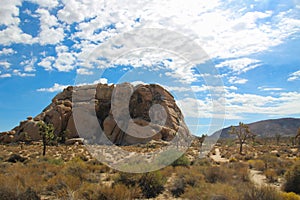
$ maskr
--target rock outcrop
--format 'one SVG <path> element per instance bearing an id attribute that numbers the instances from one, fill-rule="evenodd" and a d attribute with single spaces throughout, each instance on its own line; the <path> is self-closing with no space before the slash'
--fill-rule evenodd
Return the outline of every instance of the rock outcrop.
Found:
<path id="1" fill-rule="evenodd" d="M 80 86 L 76 87 L 70 86 L 66 88 L 52 99 L 52 103 L 43 110 L 40 114 L 35 117 L 29 117 L 18 126 L 11 131 L 0 134 L 0 142 L 7 143 L 28 140 L 40 140 L 39 129 L 37 125 L 38 121 L 43 121 L 48 124 L 53 124 L 55 134 L 60 135 L 64 134 L 67 139 L 77 138 L 79 137 L 94 143 L 105 143 L 110 142 L 119 145 L 128 145 L 140 143 L 145 143 L 151 140 L 159 140 L 170 141 L 177 135 L 187 136 L 190 135 L 189 131 L 184 121 L 182 113 L 176 104 L 174 98 L 170 93 L 160 86 L 155 84 L 134 86 L 128 83 L 113 85 L 101 84 Z"/>

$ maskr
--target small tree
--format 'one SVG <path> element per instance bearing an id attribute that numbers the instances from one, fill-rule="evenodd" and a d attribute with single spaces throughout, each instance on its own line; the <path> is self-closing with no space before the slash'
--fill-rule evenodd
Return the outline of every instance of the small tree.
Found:
<path id="1" fill-rule="evenodd" d="M 54 127 L 52 124 L 46 124 L 45 122 L 41 121 L 39 121 L 38 124 L 39 128 L 39 132 L 42 138 L 43 146 L 43 156 L 45 156 L 46 152 L 46 146 L 50 144 L 50 142 L 56 141 L 55 140 Z"/>
<path id="2" fill-rule="evenodd" d="M 277 133 L 276 132 L 275 137 L 277 146 L 279 146 L 279 143 L 281 138 L 281 134 Z"/>
<path id="3" fill-rule="evenodd" d="M 202 155 L 202 149 L 203 143 L 205 139 L 207 136 L 208 135 L 204 134 L 200 137 L 197 137 L 197 138 L 199 142 L 200 148 L 200 155 Z"/>
<path id="4" fill-rule="evenodd" d="M 243 145 L 246 141 L 248 139 L 253 137 L 253 135 L 250 131 L 248 126 L 245 124 L 241 122 L 240 122 L 238 127 L 237 128 L 232 126 L 231 125 L 231 129 L 229 133 L 229 134 L 233 134 L 236 135 L 239 143 L 239 153 L 242 154 L 243 149 Z"/>

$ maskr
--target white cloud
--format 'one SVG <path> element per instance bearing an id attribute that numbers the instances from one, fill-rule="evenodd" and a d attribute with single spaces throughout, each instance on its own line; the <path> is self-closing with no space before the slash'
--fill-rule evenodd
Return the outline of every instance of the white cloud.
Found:
<path id="1" fill-rule="evenodd" d="M 241 72 L 246 72 L 255 68 L 261 65 L 259 60 L 247 58 L 238 58 L 240 59 L 227 60 L 215 66 L 218 68 L 227 67 L 231 69 L 234 72 L 238 74 L 243 73 Z"/>
<path id="2" fill-rule="evenodd" d="M 59 4 L 57 0 L 29 0 L 32 2 L 39 5 L 40 7 L 45 8 L 51 9 L 57 7 Z"/>
<path id="3" fill-rule="evenodd" d="M 64 85 L 56 83 L 54 83 L 54 85 L 52 87 L 48 88 L 41 88 L 36 90 L 39 92 L 59 92 L 63 90 L 65 88 L 69 86 L 70 85 Z M 109 81 L 105 78 L 101 78 L 97 80 L 96 80 L 91 83 L 84 83 L 76 84 L 76 86 L 81 86 L 88 85 L 99 84 L 97 83 L 107 84 L 108 82 Z"/>
<path id="4" fill-rule="evenodd" d="M 243 115 L 244 116 L 248 114 L 260 114 L 272 116 L 288 116 L 297 114 L 298 115 L 300 114 L 300 110 L 294 109 L 300 107 L 300 93 L 294 92 L 284 92 L 280 93 L 277 97 L 269 96 L 264 96 L 253 94 L 240 94 L 226 91 L 225 100 L 224 99 L 226 113 L 225 115 L 226 119 L 243 119 Z M 223 118 L 224 116 L 219 113 L 214 111 L 214 107 L 210 98 L 205 98 L 204 100 L 198 99 L 187 98 L 178 101 L 178 105 L 184 113 L 185 117 L 206 118 Z M 217 107 L 215 110 L 219 110 Z"/>
<path id="5" fill-rule="evenodd" d="M 53 15 L 50 14 L 48 10 L 44 9 L 37 9 L 37 11 L 36 11 L 40 16 L 40 28 L 41 30 L 39 34 L 39 40 L 40 44 L 44 45 L 49 44 L 57 44 L 64 39 L 65 35 L 64 34 L 64 30 L 60 24 L 58 22 L 57 18 Z"/>
<path id="6" fill-rule="evenodd" d="M 9 45 L 13 43 L 17 43 L 30 44 L 34 43 L 35 39 L 33 39 L 31 35 L 24 33 L 23 32 L 17 25 L 11 25 L 13 26 L 9 26 L 5 29 L 1 31 L 0 30 L 0 35 L 1 41 L 0 39 L 0 44 L 5 45 Z"/>
<path id="7" fill-rule="evenodd" d="M 0 52 L 0 56 L 3 55 L 10 55 L 16 53 L 16 51 L 15 51 L 11 48 L 3 48 Z"/>
<path id="8" fill-rule="evenodd" d="M 41 88 L 36 90 L 39 92 L 59 92 L 63 90 L 63 89 L 67 87 L 67 85 L 61 85 L 57 83 L 53 83 L 55 84 L 51 87 L 49 88 Z"/>
<path id="9" fill-rule="evenodd" d="M 36 74 L 28 73 L 23 73 L 19 70 L 15 69 L 14 71 L 13 69 L 13 75 L 21 77 L 34 77 L 35 75 Z"/>
<path id="10" fill-rule="evenodd" d="M 0 67 L 4 67 L 5 69 L 9 69 L 11 65 L 12 64 L 6 61 L 0 61 Z"/>
<path id="11" fill-rule="evenodd" d="M 53 56 L 49 56 L 49 57 L 44 58 L 40 61 L 42 62 L 37 63 L 39 64 L 37 65 L 42 67 L 47 71 L 51 71 L 53 69 L 53 65 L 55 58 Z"/>
<path id="12" fill-rule="evenodd" d="M 76 70 L 77 74 L 84 75 L 92 75 L 93 73 L 94 72 L 87 70 L 89 69 L 83 68 L 78 69 Z"/>
<path id="13" fill-rule="evenodd" d="M 294 72 L 289 75 L 288 81 L 294 81 L 300 79 L 300 70 L 295 72 Z"/>
<path id="14" fill-rule="evenodd" d="M 246 79 L 241 78 L 234 76 L 230 77 L 229 77 L 228 81 L 230 82 L 228 83 L 235 84 L 244 84 L 248 82 L 248 80 Z"/>
<path id="15" fill-rule="evenodd" d="M 263 96 L 252 94 L 242 94 L 230 93 L 226 95 L 226 111 L 230 113 L 238 115 L 249 114 L 263 114 L 272 115 L 283 116 L 287 115 L 300 114 L 299 110 L 294 109 L 300 106 L 300 93 L 294 92 L 290 92 L 288 93 L 280 93 L 278 97 L 267 96 Z"/>
<path id="16" fill-rule="evenodd" d="M 68 52 L 68 47 L 63 45 L 59 46 L 57 46 L 56 49 L 57 57 L 54 62 L 53 67 L 55 67 L 58 71 L 62 71 L 67 72 L 73 70 L 75 67 L 76 58 L 76 54 Z"/>
<path id="17" fill-rule="evenodd" d="M 20 63 L 20 65 L 23 65 L 24 67 L 24 71 L 27 72 L 32 72 L 36 71 L 34 65 L 36 63 L 37 59 L 35 56 L 34 58 L 31 54 L 32 58 L 31 59 L 25 60 Z"/>
<path id="18" fill-rule="evenodd" d="M 108 80 L 105 78 L 101 78 L 93 82 L 93 84 L 98 84 L 99 83 L 104 84 L 108 84 Z"/>
<path id="19" fill-rule="evenodd" d="M 3 74 L 0 74 L 0 78 L 7 78 L 11 77 L 11 74 L 7 73 Z"/>
<path id="20" fill-rule="evenodd" d="M 283 89 L 284 88 L 272 87 L 268 87 L 262 86 L 257 88 L 261 91 L 282 91 Z"/>
<path id="21" fill-rule="evenodd" d="M 19 15 L 19 10 L 18 6 L 21 6 L 22 2 L 21 0 L 1 0 L 0 3 L 0 24 L 6 25 L 7 26 L 14 25 L 18 25 L 18 24 L 20 21 L 18 17 Z"/>
<path id="22" fill-rule="evenodd" d="M 76 59 L 72 53 L 68 53 L 64 52 L 66 53 L 59 53 L 57 59 L 56 58 L 55 62 L 53 66 L 59 71 L 62 71 L 67 72 L 73 70 L 75 67 L 75 59 Z"/>

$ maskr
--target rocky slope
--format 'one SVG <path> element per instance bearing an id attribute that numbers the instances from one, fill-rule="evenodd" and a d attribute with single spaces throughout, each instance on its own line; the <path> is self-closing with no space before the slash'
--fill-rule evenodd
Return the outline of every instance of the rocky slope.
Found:
<path id="1" fill-rule="evenodd" d="M 248 124 L 250 131 L 260 137 L 273 137 L 277 134 L 281 134 L 283 136 L 296 136 L 298 128 L 300 127 L 300 119 L 294 118 L 282 118 L 280 119 L 273 119 L 260 121 Z M 230 135 L 229 132 L 231 128 L 232 127 L 228 127 L 223 129 L 222 128 L 220 137 L 222 138 L 235 137 L 234 135 Z M 216 133 L 215 134 L 219 134 L 219 131 Z"/>
<path id="2" fill-rule="evenodd" d="M 115 144 L 122 145 L 127 145 L 139 143 L 145 143 L 153 139 L 158 140 L 171 141 L 176 135 L 190 135 L 182 114 L 175 102 L 174 98 L 170 93 L 160 86 L 155 84 L 134 86 L 128 83 L 116 85 L 98 84 L 74 87 L 70 86 L 66 88 L 60 93 L 53 98 L 51 104 L 35 117 L 29 117 L 9 132 L 0 133 L 0 142 L 7 143 L 27 140 L 41 140 L 37 123 L 43 121 L 48 124 L 54 124 L 54 134 L 59 135 L 64 134 L 68 139 L 80 137 L 86 140 L 90 140 L 102 142 L 109 141 Z"/>

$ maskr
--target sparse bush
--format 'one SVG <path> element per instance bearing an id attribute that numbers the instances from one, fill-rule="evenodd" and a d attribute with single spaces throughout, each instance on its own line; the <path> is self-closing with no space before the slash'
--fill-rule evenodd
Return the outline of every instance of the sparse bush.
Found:
<path id="1" fill-rule="evenodd" d="M 211 166 L 211 164 L 207 158 L 199 158 L 195 160 L 192 164 L 194 166 Z"/>
<path id="2" fill-rule="evenodd" d="M 18 199 L 27 200 L 40 200 L 40 198 L 35 191 L 30 188 L 29 187 L 26 191 L 18 196 Z"/>
<path id="3" fill-rule="evenodd" d="M 194 187 L 188 186 L 185 193 L 180 196 L 184 199 L 195 200 L 213 200 L 211 199 L 220 200 L 240 200 L 240 193 L 239 195 L 234 187 L 224 183 L 208 184 L 210 183 L 204 183 L 196 187 Z"/>
<path id="4" fill-rule="evenodd" d="M 186 181 L 182 178 L 178 178 L 178 180 L 177 178 L 173 184 L 172 189 L 171 187 L 171 192 L 173 196 L 178 197 L 184 193 L 185 191 L 185 189 L 187 185 Z"/>
<path id="5" fill-rule="evenodd" d="M 212 183 L 221 182 L 225 182 L 227 180 L 230 175 L 228 171 L 224 171 L 226 170 L 219 167 L 208 167 L 210 168 L 206 168 L 205 172 L 204 170 L 204 175 L 207 182 Z"/>
<path id="6" fill-rule="evenodd" d="M 282 199 L 279 192 L 274 188 L 270 187 L 257 187 L 252 185 L 248 185 L 250 186 L 244 188 L 245 190 L 246 191 L 242 191 L 244 195 L 244 200 L 280 200 Z"/>
<path id="7" fill-rule="evenodd" d="M 103 186 L 99 188 L 97 196 L 98 197 L 94 200 L 98 199 L 105 200 L 117 200 L 132 199 L 135 197 L 133 197 L 131 192 L 125 185 L 121 184 L 117 184 L 112 187 Z"/>
<path id="8" fill-rule="evenodd" d="M 284 185 L 284 191 L 289 192 L 293 192 L 297 194 L 300 194 L 300 161 L 294 164 L 294 165 L 291 169 L 287 171 L 286 176 L 285 174 L 286 181 Z"/>
<path id="9" fill-rule="evenodd" d="M 192 187 L 196 187 L 201 184 L 204 183 L 204 178 L 203 174 L 199 171 L 199 167 L 194 167 L 188 168 L 182 167 L 178 167 L 177 166 L 176 171 L 177 176 L 172 186 L 171 191 L 173 195 L 173 196 L 178 197 L 185 192 L 186 187 L 190 186 Z"/>
<path id="10" fill-rule="evenodd" d="M 141 175 L 139 174 L 135 174 L 120 172 L 120 174 L 116 177 L 115 182 L 117 183 L 121 183 L 130 187 L 133 187 L 139 184 L 139 179 L 140 181 Z"/>

